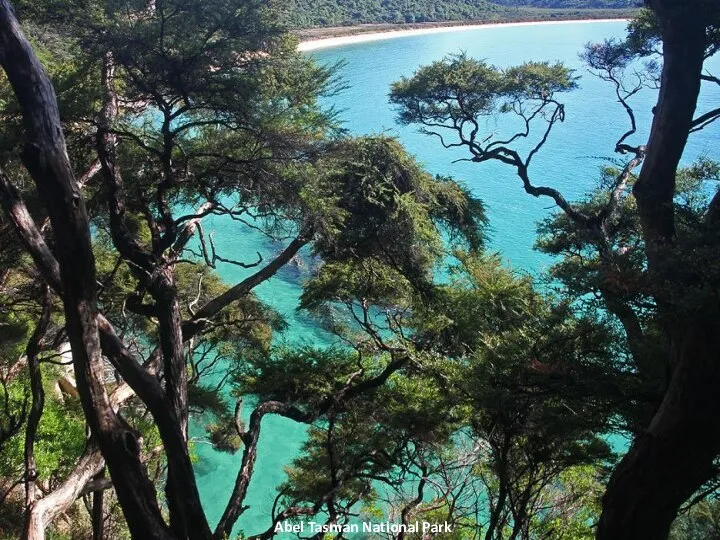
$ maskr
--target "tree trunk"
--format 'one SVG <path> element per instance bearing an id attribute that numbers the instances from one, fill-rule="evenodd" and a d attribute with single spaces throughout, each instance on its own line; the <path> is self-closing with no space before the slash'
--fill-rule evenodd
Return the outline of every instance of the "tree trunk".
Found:
<path id="1" fill-rule="evenodd" d="M 77 499 L 86 485 L 105 465 L 101 454 L 94 443 L 89 443 L 84 454 L 79 459 L 72 473 L 67 476 L 63 483 L 47 495 L 33 504 L 29 511 L 24 533 L 24 540 L 45 540 L 45 530 L 50 523 L 62 513 L 66 511 Z"/>
<path id="2" fill-rule="evenodd" d="M 104 489 L 99 489 L 93 492 L 92 499 L 92 540 L 104 540 Z M 98 479 L 103 479 L 105 476 L 104 468 L 96 477 Z"/>
<path id="3" fill-rule="evenodd" d="M 245 433 L 240 433 L 244 446 L 241 466 L 237 476 L 233 491 L 222 516 L 214 532 L 214 539 L 220 540 L 231 537 L 232 529 L 240 515 L 247 509 L 243 504 L 252 477 L 257 455 L 257 446 L 260 434 L 262 420 L 266 414 L 279 414 L 287 411 L 288 407 L 282 403 L 270 401 L 264 402 L 257 406 L 251 415 L 248 429 Z M 298 417 L 298 421 L 305 421 L 308 419 Z"/>
<path id="4" fill-rule="evenodd" d="M 656 0 L 650 3 L 662 21 L 664 60 L 661 90 L 649 141 L 646 160 L 633 191 L 637 201 L 645 242 L 651 281 L 658 286 L 657 299 L 661 318 L 670 340 L 670 363 L 672 371 L 668 389 L 648 429 L 636 437 L 631 448 L 613 473 L 603 499 L 603 510 L 596 537 L 602 540 L 666 539 L 672 523 L 681 505 L 713 475 L 713 462 L 720 450 L 720 319 L 716 305 L 706 313 L 690 312 L 677 304 L 667 292 L 681 293 L 685 285 L 673 262 L 674 255 L 681 246 L 675 246 L 674 204 L 675 178 L 695 112 L 706 45 L 705 25 L 713 18 L 708 11 L 718 9 L 707 3 L 705 13 L 700 3 Z"/>
<path id="5" fill-rule="evenodd" d="M 168 463 L 168 472 L 165 492 L 169 508 L 171 529 L 180 538 L 207 539 L 211 537 L 211 532 L 203 511 L 187 446 L 188 409 L 187 394 L 187 376 L 180 310 L 174 285 L 172 266 L 146 251 L 131 233 L 126 223 L 125 194 L 123 179 L 117 164 L 115 149 L 117 141 L 110 129 L 119 112 L 115 89 L 113 57 L 109 51 L 104 58 L 101 77 L 105 94 L 99 117 L 96 146 L 108 195 L 108 208 L 113 243 L 143 287 L 148 287 L 156 303 L 155 309 L 159 322 L 160 348 L 164 365 L 165 385 L 164 397 L 156 392 L 139 393 L 158 426 L 165 449 Z M 107 352 L 107 340 L 101 336 L 101 342 Z M 121 367 L 117 366 L 122 375 L 132 383 Z"/>
<path id="6" fill-rule="evenodd" d="M 151 354 L 146 366 L 140 366 L 126 349 L 105 317 L 100 314 L 97 318 L 103 352 L 117 368 L 126 382 L 113 393 L 109 402 L 113 409 L 117 409 L 121 403 L 136 393 L 152 413 L 164 443 L 168 462 L 168 475 L 172 477 L 173 492 L 179 494 L 172 498 L 170 510 L 180 515 L 187 515 L 190 525 L 188 535 L 193 538 L 206 538 L 210 536 L 209 528 L 200 503 L 192 466 L 187 449 L 186 441 L 172 410 L 167 404 L 162 388 L 153 375 L 161 363 L 162 355 L 159 347 Z M 50 251 L 17 191 L 7 177 L 0 170 L 0 203 L 11 220 L 20 238 L 46 280 L 58 294 L 62 295 L 63 291 L 58 263 Z"/>
<path id="7" fill-rule="evenodd" d="M 686 12 L 665 11 L 659 5 L 656 10 L 663 23 L 663 68 L 660 90 L 647 149 L 646 157 L 633 191 L 638 207 L 649 263 L 656 266 L 663 247 L 673 241 L 675 233 L 673 200 L 675 193 L 676 173 L 689 136 L 701 86 L 701 79 L 707 40 L 705 26 L 710 15 L 704 15 L 699 6 L 695 9 L 688 4 Z M 656 4 L 672 3 L 668 1 Z"/>
<path id="8" fill-rule="evenodd" d="M 104 384 L 104 373 L 97 322 L 98 316 L 94 258 L 91 245 L 88 218 L 67 154 L 56 99 L 52 85 L 40 62 L 23 34 L 7 0 L 0 0 L 0 62 L 18 99 L 26 126 L 28 143 L 23 153 L 23 162 L 31 174 L 50 217 L 58 249 L 66 327 L 72 350 L 73 364 L 84 413 L 92 432 L 96 435 L 132 534 L 138 538 L 171 538 L 158 507 L 153 484 L 147 476 L 140 460 L 140 437 L 111 407 Z"/>
<path id="9" fill-rule="evenodd" d="M 51 309 L 51 296 L 48 288 L 45 284 L 44 289 L 44 298 L 42 315 L 35 330 L 30 339 L 26 348 L 26 352 L 32 397 L 32 403 L 26 428 L 24 454 L 25 460 L 25 490 L 26 528 L 29 521 L 32 507 L 36 500 L 35 485 L 37 474 L 34 453 L 34 444 L 37 431 L 43 411 L 45 398 L 40 363 L 38 356 L 41 348 L 41 342 L 45 335 L 50 321 Z"/>
<path id="10" fill-rule="evenodd" d="M 485 540 L 493 540 L 496 536 L 497 529 L 502 529 L 500 521 L 501 516 L 505 509 L 506 502 L 508 497 L 508 478 L 507 461 L 510 443 L 509 438 L 503 438 L 502 445 L 499 449 L 499 454 L 496 466 L 499 485 L 498 497 L 493 508 L 491 503 L 489 522 L 488 520 L 488 528 L 485 534 Z"/>
<path id="11" fill-rule="evenodd" d="M 698 489 L 715 474 L 713 462 L 720 449 L 720 364 L 718 356 L 720 349 L 720 322 L 697 322 L 687 327 L 682 341 L 676 344 L 671 358 L 676 364 L 671 384 L 661 406 L 647 432 L 637 437 L 628 453 L 613 473 L 603 500 L 603 510 L 596 538 L 603 540 L 642 539 L 665 539 L 681 505 Z"/>

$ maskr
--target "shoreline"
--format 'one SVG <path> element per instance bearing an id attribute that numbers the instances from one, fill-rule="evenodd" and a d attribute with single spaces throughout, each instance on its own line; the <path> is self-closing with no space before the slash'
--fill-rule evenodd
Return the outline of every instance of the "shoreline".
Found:
<path id="1" fill-rule="evenodd" d="M 592 18 L 555 20 L 494 22 L 482 23 L 471 22 L 461 23 L 439 23 L 426 26 L 403 29 L 401 25 L 391 25 L 386 29 L 375 29 L 379 25 L 370 25 L 346 28 L 350 33 L 312 39 L 303 39 L 299 42 L 297 50 L 301 52 L 306 52 L 349 45 L 392 39 L 424 35 L 506 27 L 517 27 L 541 25 L 553 25 L 595 23 L 627 22 L 628 18 L 625 16 L 616 18 Z M 343 26 L 336 30 L 343 31 Z M 331 31 L 335 29 L 325 29 Z"/>

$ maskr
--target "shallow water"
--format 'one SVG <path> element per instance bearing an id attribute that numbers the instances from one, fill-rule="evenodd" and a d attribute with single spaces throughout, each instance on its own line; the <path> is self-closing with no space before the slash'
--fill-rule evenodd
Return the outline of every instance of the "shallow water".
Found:
<path id="1" fill-rule="evenodd" d="M 460 51 L 502 67 L 530 60 L 560 60 L 578 71 L 580 89 L 562 96 L 567 115 L 566 122 L 557 126 L 544 150 L 534 160 L 531 170 L 534 183 L 556 187 L 573 200 L 594 187 L 600 166 L 607 163 L 619 134 L 627 128 L 627 116 L 614 99 L 611 87 L 586 72 L 577 56 L 585 43 L 623 36 L 625 23 L 613 22 L 490 28 L 402 38 L 347 46 L 313 52 L 313 56 L 323 63 L 346 62 L 340 73 L 349 88 L 342 93 L 325 99 L 326 103 L 340 109 L 346 128 L 354 134 L 389 133 L 397 136 L 432 174 L 450 175 L 466 184 L 487 203 L 492 231 L 490 245 L 515 267 L 528 272 L 543 272 L 550 259 L 532 250 L 537 222 L 552 211 L 550 202 L 526 195 L 512 169 L 498 164 L 451 163 L 465 156 L 461 151 L 444 150 L 437 140 L 418 134 L 415 128 L 397 126 L 387 96 L 392 82 L 430 62 Z M 235 532 L 258 533 L 270 524 L 269 512 L 279 483 L 284 480 L 284 470 L 304 441 L 305 428 L 290 421 L 272 417 L 264 420 L 255 474 L 245 503 L 252 505 L 240 519 Z M 240 462 L 240 453 L 233 456 L 213 451 L 209 445 L 200 442 L 194 447 L 198 458 L 196 469 L 201 495 L 211 522 L 216 523 L 230 494 Z M 285 316 L 291 327 L 282 338 L 289 341 L 323 342 L 327 337 L 305 316 L 296 313 L 299 271 L 291 266 L 256 290 L 260 296 Z M 250 231 L 238 229 L 235 223 L 216 221 L 205 228 L 217 230 L 216 242 L 219 252 L 249 253 L 252 260 L 258 250 L 267 259 L 281 247 Z M 690 137 L 685 160 L 689 162 L 711 150 L 720 142 L 720 123 Z M 640 130 L 634 141 L 638 144 L 646 139 L 656 94 L 648 90 L 633 98 Z M 703 112 L 720 102 L 720 89 L 705 88 L 698 109 Z M 250 272 L 225 264 L 218 269 L 225 280 L 232 284 Z M 709 67 L 720 73 L 720 58 L 714 59 Z M 192 434 L 203 435 L 196 424 Z"/>

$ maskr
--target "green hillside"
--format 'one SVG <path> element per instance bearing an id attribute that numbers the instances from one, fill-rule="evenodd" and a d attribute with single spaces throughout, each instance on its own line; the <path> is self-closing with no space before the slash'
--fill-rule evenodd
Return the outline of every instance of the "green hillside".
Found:
<path id="1" fill-rule="evenodd" d="M 629 8 L 637 7 L 642 5 L 642 0 L 493 0 L 493 3 L 507 6 L 545 8 L 570 9 L 606 9 Z"/>
<path id="2" fill-rule="evenodd" d="M 283 16 L 287 25 L 294 28 L 341 26 L 378 23 L 420 23 L 468 20 L 494 20 L 528 18 L 548 18 L 552 16 L 563 16 L 567 17 L 582 15 L 582 9 L 606 10 L 633 7 L 640 3 L 635 0 L 492 0 L 385 0 L 291 0 L 282 3 Z M 546 8 L 553 8 L 564 11 L 550 12 Z"/>
<path id="3" fill-rule="evenodd" d="M 292 0 L 287 3 L 286 14 L 290 26 L 301 28 L 315 26 L 336 26 L 375 23 L 407 23 L 478 19 L 483 18 L 490 14 L 506 12 L 507 8 L 482 0 L 443 0 L 437 1 L 413 0 Z"/>

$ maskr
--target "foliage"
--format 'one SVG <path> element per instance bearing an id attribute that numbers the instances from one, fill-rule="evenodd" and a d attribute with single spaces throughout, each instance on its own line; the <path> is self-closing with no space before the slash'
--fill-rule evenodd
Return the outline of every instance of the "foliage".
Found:
<path id="1" fill-rule="evenodd" d="M 372 298 L 378 304 L 392 304 L 398 297 L 390 275 L 405 281 L 411 289 L 431 290 L 435 267 L 448 252 L 443 235 L 464 249 L 481 249 L 485 219 L 482 204 L 450 178 L 434 178 L 423 171 L 395 140 L 384 137 L 349 138 L 338 129 L 332 113 L 319 107 L 318 96 L 333 89 L 333 72 L 294 51 L 296 42 L 279 28 L 270 6 L 247 2 L 169 0 L 148 5 L 94 2 L 20 3 L 19 12 L 30 21 L 32 36 L 58 87 L 69 151 L 89 210 L 100 309 L 136 362 L 144 363 L 162 392 L 176 391 L 168 366 L 179 357 L 179 372 L 187 375 L 187 409 L 205 422 L 211 444 L 231 453 L 243 446 L 243 465 L 252 467 L 250 442 L 233 413 L 229 397 L 282 398 L 307 410 L 316 431 L 330 418 L 329 402 L 341 374 L 363 383 L 386 376 L 388 356 L 371 354 L 359 377 L 353 355 L 333 363 L 337 350 L 316 352 L 327 361 L 307 363 L 308 354 L 289 354 L 272 346 L 275 333 L 286 329 L 285 321 L 251 292 L 254 286 L 272 277 L 287 262 L 269 261 L 220 252 L 201 222 L 207 216 L 230 225 L 240 234 L 261 234 L 279 243 L 291 238 L 296 253 L 307 244 L 321 263 L 311 270 L 308 298 L 319 305 L 341 296 L 355 299 L 358 290 L 334 291 L 326 279 L 337 267 L 364 281 L 363 268 L 372 267 L 382 278 L 384 288 Z M 165 400 L 150 402 L 143 395 L 119 402 L 123 429 L 133 429 L 154 460 L 142 465 L 142 473 L 157 486 L 166 481 L 165 500 L 172 516 L 178 502 L 198 494 L 172 492 L 178 460 L 189 460 L 190 449 L 178 449 L 165 424 L 154 425 Z M 431 415 L 435 402 L 423 394 L 420 382 L 396 380 L 382 397 L 395 418 L 372 444 L 382 449 L 400 435 L 404 446 L 422 411 L 429 423 L 447 439 L 452 424 Z M 50 225 L 27 173 L 15 156 L 24 132 L 8 81 L 1 81 L 7 139 L 2 165 L 50 242 Z M 38 274 L 18 243 L 3 244 L 3 285 L 23 285 L 2 290 L 15 302 L 27 301 L 35 306 L 18 330 L 16 352 L 20 352 L 38 312 L 39 290 L 30 286 Z M 341 411 L 340 437 L 350 445 L 346 456 L 362 458 L 377 429 L 367 423 L 371 404 L 366 400 Z M 261 278 L 239 294 L 245 282 L 226 284 L 217 274 L 221 265 L 236 265 Z M 53 351 L 67 339 L 59 308 L 56 321 L 39 347 Z M 306 371 L 327 369 L 295 396 L 286 388 Z M 110 392 L 124 390 L 116 357 L 107 355 L 118 370 L 102 384 Z M 51 454 L 71 464 L 82 448 L 60 448 Z M 21 463 L 22 437 L 16 435 L 12 464 Z M 48 477 L 40 444 L 36 447 L 43 482 Z M 85 431 L 78 410 L 64 412 Z M 416 407 L 395 413 L 412 395 Z M 56 418 L 49 401 L 42 422 Z M 387 472 L 395 463 L 387 459 L 376 465 Z M 58 42 L 63 45 L 57 58 L 49 53 Z M 59 464 L 53 474 L 70 472 Z M 48 389 L 55 379 L 49 376 L 43 383 Z M 22 267 L 8 264 L 22 259 Z"/>
<path id="2" fill-rule="evenodd" d="M 712 494 L 708 499 L 701 501 L 682 512 L 674 524 L 670 536 L 671 540 L 688 540 L 715 539 L 720 537 L 720 510 L 716 494 Z"/>
<path id="3" fill-rule="evenodd" d="M 639 410 L 637 419 L 628 418 L 632 424 L 641 423 L 648 412 L 642 409 L 654 407 L 652 398 L 665 384 L 666 370 L 651 359 L 662 355 L 667 345 L 657 321 L 657 314 L 653 286 L 645 276 L 644 244 L 634 198 L 627 196 L 622 199 L 606 229 L 615 253 L 613 273 L 606 272 L 593 236 L 574 225 L 565 214 L 555 214 L 539 225 L 538 249 L 559 258 L 549 274 L 562 287 L 563 293 L 594 309 L 601 309 L 603 305 L 602 291 L 610 287 L 626 306 L 630 306 L 638 316 L 646 337 L 636 347 L 633 353 L 642 371 L 644 389 L 639 389 L 636 395 L 648 397 L 646 404 L 641 400 L 635 405 Z M 707 160 L 703 160 L 678 172 L 676 195 L 676 207 L 678 214 L 678 235 L 686 239 L 688 245 L 697 244 L 700 225 L 709 201 L 708 183 L 717 179 L 717 164 Z M 585 200 L 577 203 L 587 214 L 593 213 L 607 204 L 607 187 L 617 176 L 617 169 L 609 168 L 603 171 L 599 188 Z M 699 256 L 700 250 L 694 247 L 692 267 L 694 271 L 705 272 L 709 280 L 713 270 Z"/>
<path id="4" fill-rule="evenodd" d="M 576 78 L 572 71 L 559 63 L 531 62 L 503 69 L 469 57 L 464 54 L 458 54 L 422 67 L 411 77 L 405 77 L 393 84 L 390 99 L 397 106 L 399 121 L 405 124 L 419 124 L 423 133 L 436 136 L 444 147 L 465 147 L 472 155 L 472 161 L 481 162 L 493 159 L 525 168 L 546 138 L 538 136 L 537 146 L 529 152 L 527 160 L 521 160 L 517 150 L 511 148 L 514 143 L 519 144 L 529 138 L 531 126 L 544 122 L 550 126 L 564 119 L 564 108 L 557 100 L 560 94 L 577 88 Z M 506 134 L 496 134 L 488 123 L 495 117 L 503 117 Z"/>
<path id="5" fill-rule="evenodd" d="M 587 45 L 581 57 L 595 75 L 611 84 L 630 124 L 620 135 L 613 150 L 621 157 L 611 160 L 615 166 L 603 169 L 599 189 L 582 200 L 569 202 L 554 186 L 534 183 L 531 161 L 543 148 L 555 125 L 566 118 L 560 94 L 576 87 L 571 72 L 561 65 L 536 67 L 532 77 L 516 79 L 521 91 L 512 93 L 512 70 L 527 70 L 527 65 L 501 70 L 462 55 L 438 61 L 395 83 L 391 95 L 401 122 L 418 125 L 423 133 L 436 137 L 443 146 L 463 148 L 472 162 L 497 161 L 513 167 L 527 194 L 550 199 L 558 208 L 557 214 L 540 226 L 539 249 L 560 258 L 548 281 L 570 309 L 597 325 L 609 313 L 605 329 L 618 340 L 610 357 L 599 358 L 596 367 L 608 372 L 595 398 L 607 391 L 607 408 L 600 406 L 638 436 L 609 483 L 599 535 L 603 538 L 626 532 L 631 519 L 635 535 L 659 524 L 656 536 L 666 535 L 681 499 L 659 522 L 655 514 L 618 521 L 616 512 L 624 512 L 633 497 L 657 497 L 654 510 L 659 512 L 659 500 L 686 480 L 675 459 L 661 466 L 646 457 L 660 455 L 657 447 L 692 445 L 684 432 L 670 443 L 664 426 L 697 425 L 700 440 L 708 430 L 698 423 L 698 416 L 714 419 L 714 412 L 694 412 L 696 385 L 688 382 L 686 370 L 704 370 L 695 347 L 706 347 L 716 330 L 694 335 L 696 328 L 717 326 L 720 269 L 709 254 L 717 248 L 716 214 L 719 196 L 709 186 L 717 177 L 717 165 L 707 158 L 685 169 L 678 169 L 687 136 L 720 119 L 719 109 L 695 112 L 697 91 L 681 114 L 671 96 L 683 94 L 680 85 L 689 81 L 717 84 L 719 79 L 707 71 L 678 76 L 672 68 L 688 65 L 672 56 L 694 37 L 693 59 L 698 66 L 718 51 L 716 5 L 699 1 L 689 12 L 682 31 L 671 31 L 680 7 L 672 2 L 649 2 L 654 11 L 645 10 L 630 24 L 628 39 Z M 643 89 L 661 89 L 649 143 L 636 141 L 639 127 L 631 99 Z M 709 494 L 702 485 L 713 481 L 718 474 L 711 462 L 717 455 L 717 447 L 708 450 L 707 469 L 686 487 L 685 497 L 699 489 L 698 501 Z M 640 480 L 642 466 L 666 469 L 671 477 L 650 488 Z M 488 125 L 487 118 L 503 117 L 503 135 Z M 682 114 L 686 128 L 668 128 Z M 683 137 L 671 149 L 665 136 Z M 512 346 L 517 336 L 503 337 L 503 346 Z M 485 371 L 477 379 L 492 379 L 496 374 Z M 665 168 L 661 179 L 656 168 L 661 162 Z M 566 385 L 566 398 L 573 394 L 572 384 Z M 696 376 L 695 382 L 706 380 L 708 373 Z M 433 326 L 443 330 L 442 320 Z M 627 392 L 631 400 L 618 398 Z M 678 393 L 693 398 L 677 399 Z M 662 53 L 667 65 L 659 64 Z M 654 429 L 664 434 L 655 438 Z"/>
<path id="6" fill-rule="evenodd" d="M 261 401 L 285 402 L 306 414 L 326 411 L 314 425 L 303 454 L 293 462 L 287 482 L 279 489 L 276 519 L 289 515 L 335 514 L 342 523 L 358 503 L 369 509 L 384 499 L 397 519 L 402 508 L 415 519 L 429 519 L 438 508 L 454 508 L 443 515 L 455 524 L 460 538 L 465 528 L 492 527 L 500 538 L 511 533 L 515 522 L 519 530 L 550 530 L 554 519 L 575 524 L 579 536 L 588 534 L 587 521 L 597 510 L 598 492 L 587 488 L 600 482 L 597 466 L 612 457 L 606 444 L 598 435 L 609 429 L 622 396 L 618 383 L 624 377 L 622 366 L 612 364 L 613 330 L 592 319 L 575 317 L 567 305 L 557 304 L 537 292 L 529 279 L 514 276 L 497 258 L 458 251 L 449 283 L 435 286 L 424 296 L 410 287 L 396 289 L 395 303 L 375 312 L 376 298 L 364 288 L 341 289 L 342 299 L 356 315 L 356 324 L 339 330 L 356 349 L 278 351 L 271 358 L 258 360 L 240 381 L 244 392 L 256 395 Z M 347 380 L 372 380 L 394 365 L 398 366 L 384 384 L 342 403 L 325 397 L 347 392 Z M 556 515 L 542 511 L 549 499 L 556 501 Z M 485 518 L 480 524 L 467 518 L 480 512 Z M 423 504 L 413 503 L 419 485 Z M 363 331 L 374 339 L 356 342 Z M 338 291 L 333 288 L 328 300 L 336 300 Z"/>
<path id="7" fill-rule="evenodd" d="M 35 456 L 37 464 L 38 473 L 52 485 L 63 479 L 64 475 L 70 470 L 82 452 L 85 441 L 85 428 L 78 401 L 66 396 L 51 395 L 46 401 L 45 408 L 36 439 L 36 449 Z M 17 476 L 17 466 L 23 462 L 24 440 L 24 433 L 20 433 L 11 439 L 3 450 L 0 465 L 0 476 L 13 478 Z"/>
<path id="8" fill-rule="evenodd" d="M 541 8 L 577 8 L 584 9 L 593 8 L 597 9 L 604 8 L 625 8 L 638 7 L 642 5 L 642 1 L 636 0 L 493 0 L 493 3 L 510 6 L 529 6 Z"/>
<path id="9" fill-rule="evenodd" d="M 289 2 L 285 12 L 286 21 L 293 27 L 336 26 L 370 23 L 414 23 L 451 20 L 467 20 L 483 18 L 495 12 L 502 12 L 503 8 L 484 0 L 473 0 L 430 2 L 419 0 L 404 1 L 394 0 L 383 2 L 372 0 L 356 0 L 348 2 L 339 2 L 335 0 L 294 0 Z"/>
<path id="10" fill-rule="evenodd" d="M 639 6 L 639 2 L 635 0 L 470 0 L 452 1 L 444 0 L 431 2 L 424 0 L 356 0 L 340 2 L 336 0 L 293 0 L 281 8 L 283 19 L 289 27 L 298 28 L 333 26 L 342 26 L 375 23 L 419 23 L 449 21 L 494 20 L 523 17 L 543 17 L 549 15 L 542 10 L 550 8 L 574 10 L 603 9 L 628 8 Z M 524 8 L 542 8 L 530 10 Z"/>
<path id="11" fill-rule="evenodd" d="M 190 447 L 173 436 L 184 435 L 173 400 L 188 399 L 179 408 L 205 424 L 208 441 L 218 450 L 239 454 L 240 470 L 228 509 L 242 513 L 265 414 L 277 414 L 308 425 L 309 436 L 277 494 L 273 520 L 318 515 L 345 524 L 358 510 L 399 520 L 446 515 L 463 533 L 482 527 L 488 538 L 522 537 L 587 538 L 599 512 L 600 487 L 614 459 L 606 435 L 625 429 L 639 431 L 661 392 L 665 365 L 647 362 L 668 349 L 657 316 L 657 284 L 645 278 L 644 242 L 634 200 L 617 186 L 632 187 L 635 180 L 628 168 L 604 170 L 599 191 L 572 205 L 553 189 L 533 185 L 528 165 L 566 113 L 559 96 L 577 87 L 576 75 L 560 63 L 530 62 L 504 69 L 462 54 L 440 60 L 393 85 L 391 98 L 404 124 L 419 124 L 446 146 L 465 146 L 475 163 L 496 159 L 515 167 L 528 194 L 552 197 L 565 212 L 541 224 L 539 248 L 559 259 L 552 271 L 554 294 L 483 253 L 486 216 L 482 202 L 454 180 L 427 174 L 395 139 L 383 136 L 349 137 L 317 99 L 337 89 L 334 72 L 295 52 L 296 42 L 282 27 L 291 16 L 295 25 L 466 19 L 507 12 L 486 2 L 326 2 L 281 4 L 220 0 L 166 0 L 148 3 L 70 0 L 66 2 L 19 2 L 19 10 L 58 90 L 70 155 L 89 209 L 100 309 L 162 400 L 139 395 L 119 402 L 123 428 L 143 436 L 143 479 L 153 483 L 174 527 L 179 503 L 197 498 L 192 470 L 177 484 L 178 463 L 190 463 Z M 706 207 L 705 182 L 718 176 L 718 164 L 705 160 L 677 175 L 678 235 L 688 248 L 676 262 L 692 286 L 668 293 L 696 306 L 716 283 L 715 243 L 699 225 Z M 5 237 L 13 227 L 4 215 L 0 240 L 3 372 L 22 353 L 39 316 L 41 276 L 19 241 Z M 252 292 L 296 257 L 310 257 L 300 304 L 338 338 L 333 347 L 286 345 L 277 339 L 289 323 Z M 74 399 L 47 399 L 34 450 L 42 481 L 54 485 L 71 470 L 85 444 L 85 423 Z M 24 135 L 19 111 L 6 80 L 0 84 L 3 125 L 2 167 L 17 188 L 53 250 L 52 226 L 16 154 Z M 612 81 L 657 45 L 657 27 L 644 11 L 625 43 L 608 42 L 587 50 L 584 59 Z M 269 262 L 253 253 L 223 253 L 203 225 L 213 220 L 239 235 L 262 235 L 283 247 Z M 24 442 L 18 432 L 9 437 L 0 475 L 4 481 L 18 476 Z M 39 345 L 48 356 L 67 340 L 61 309 L 57 309 L 48 335 Z M 30 382 L 24 372 L 7 386 L 13 411 L 21 407 Z M 617 305 L 630 309 L 643 333 L 639 346 L 627 332 Z M 125 388 L 115 372 L 100 386 L 112 392 Z M 243 271 L 232 284 L 219 277 L 228 264 Z M 509 134 L 485 133 L 498 116 Z M 59 379 L 58 372 L 43 369 L 46 390 Z M 253 407 L 247 426 L 241 420 L 242 404 Z M 235 522 L 231 518 L 215 536 L 229 535 Z M 531 129 L 543 126 L 532 144 Z M 19 316 L 4 306 L 23 307 Z"/>

